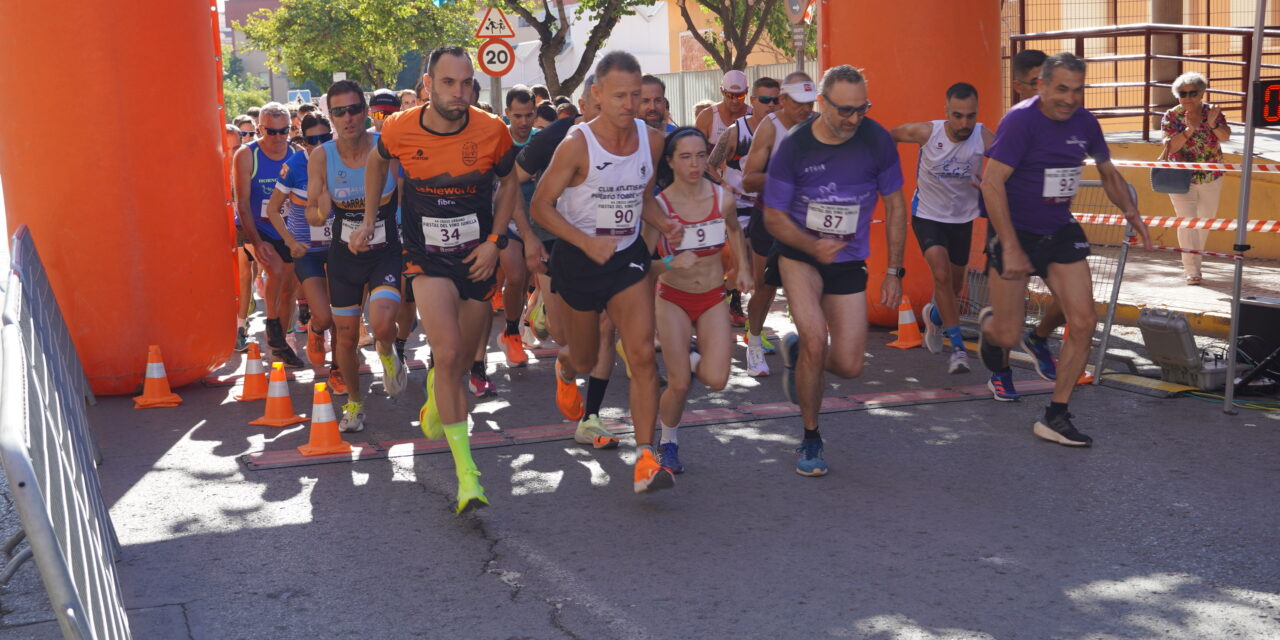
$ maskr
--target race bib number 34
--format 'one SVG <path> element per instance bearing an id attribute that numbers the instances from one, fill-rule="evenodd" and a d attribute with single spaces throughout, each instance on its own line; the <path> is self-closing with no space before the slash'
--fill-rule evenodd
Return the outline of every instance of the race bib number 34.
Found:
<path id="1" fill-rule="evenodd" d="M 634 234 L 637 230 L 641 212 L 642 200 L 619 200 L 597 203 L 595 227 L 597 236 L 628 236 Z"/>
<path id="2" fill-rule="evenodd" d="M 422 217 L 422 226 L 426 250 L 433 252 L 453 253 L 469 249 L 479 244 L 481 230 L 476 213 L 453 218 L 442 218 Z"/>
<path id="3" fill-rule="evenodd" d="M 1077 191 L 1083 167 L 1053 168 L 1045 168 L 1044 173 L 1044 181 L 1042 197 L 1047 200 L 1051 200 L 1056 203 L 1073 197 Z"/>
<path id="4" fill-rule="evenodd" d="M 839 239 L 850 239 L 856 232 L 861 207 L 857 204 L 840 204 L 811 202 L 808 206 L 806 216 L 806 228 L 824 237 L 831 237 Z"/>
<path id="5" fill-rule="evenodd" d="M 702 250 L 722 247 L 726 240 L 726 230 L 724 218 L 719 218 L 712 220 L 705 221 L 698 223 L 685 225 L 682 243 L 677 247 L 677 251 Z"/>

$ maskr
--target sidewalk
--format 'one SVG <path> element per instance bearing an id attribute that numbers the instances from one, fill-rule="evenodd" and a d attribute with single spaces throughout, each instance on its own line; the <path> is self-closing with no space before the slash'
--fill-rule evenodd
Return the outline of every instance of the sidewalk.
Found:
<path id="1" fill-rule="evenodd" d="M 1201 286 L 1188 286 L 1183 279 L 1180 257 L 1173 253 L 1136 250 L 1131 250 L 1118 302 L 1117 322 L 1127 326 L 1136 326 L 1139 309 L 1147 307 L 1162 308 L 1183 312 L 1190 316 L 1196 333 L 1225 339 L 1229 332 L 1234 271 L 1232 260 L 1205 258 L 1202 267 L 1204 278 Z M 1242 278 L 1241 296 L 1275 297 L 1280 294 L 1280 262 L 1265 260 L 1246 260 Z"/>

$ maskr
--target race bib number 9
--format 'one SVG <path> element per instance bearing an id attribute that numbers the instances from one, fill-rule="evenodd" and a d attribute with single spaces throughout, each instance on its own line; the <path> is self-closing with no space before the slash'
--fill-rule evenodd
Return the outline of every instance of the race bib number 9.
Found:
<path id="1" fill-rule="evenodd" d="M 681 244 L 677 247 L 677 251 L 694 251 L 710 249 L 717 249 L 723 246 L 726 240 L 726 227 L 723 217 L 694 224 L 688 224 L 684 226 L 684 232 Z"/>
<path id="2" fill-rule="evenodd" d="M 368 244 L 370 248 L 376 248 L 386 244 L 386 234 L 384 220 L 377 220 L 375 224 L 372 236 L 369 240 Z M 362 223 L 354 220 L 343 220 L 340 235 L 340 239 L 346 243 L 350 243 L 351 234 L 360 227 Z"/>
<path id="3" fill-rule="evenodd" d="M 597 203 L 595 227 L 597 236 L 628 236 L 633 234 L 637 231 L 641 213 L 642 200 L 637 198 L 633 200 L 618 200 Z"/>
<path id="4" fill-rule="evenodd" d="M 833 237 L 839 239 L 849 239 L 855 234 L 860 212 L 860 204 L 840 204 L 811 202 L 808 206 L 806 216 L 806 227 L 824 237 Z"/>
<path id="5" fill-rule="evenodd" d="M 1052 200 L 1056 203 L 1061 201 L 1060 199 L 1071 199 L 1077 191 L 1083 167 L 1078 167 L 1054 168 L 1045 168 L 1044 173 L 1044 181 L 1042 197 L 1047 200 Z"/>
<path id="6" fill-rule="evenodd" d="M 422 226 L 426 248 L 430 252 L 454 253 L 469 249 L 479 244 L 481 230 L 476 213 L 467 215 L 453 218 L 442 218 L 422 217 Z"/>

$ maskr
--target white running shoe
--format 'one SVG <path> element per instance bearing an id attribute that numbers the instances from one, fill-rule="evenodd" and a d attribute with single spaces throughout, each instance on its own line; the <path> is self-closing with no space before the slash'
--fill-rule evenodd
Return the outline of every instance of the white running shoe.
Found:
<path id="1" fill-rule="evenodd" d="M 968 373 L 970 370 L 967 353 L 964 349 L 953 349 L 950 354 L 948 370 L 950 374 L 959 374 Z"/>
<path id="2" fill-rule="evenodd" d="M 407 368 L 398 356 L 394 353 L 384 356 L 380 354 L 380 359 L 383 365 L 383 378 L 384 390 L 390 396 L 397 396 L 404 391 L 407 385 L 408 377 Z"/>
<path id="3" fill-rule="evenodd" d="M 939 353 L 943 351 L 943 340 L 942 329 L 940 325 L 933 322 L 932 317 L 933 311 L 936 306 L 933 302 L 929 302 L 922 308 L 922 312 L 925 328 L 924 344 L 931 353 Z"/>
<path id="4" fill-rule="evenodd" d="M 770 370 L 766 360 L 765 351 L 763 345 L 748 345 L 746 350 L 747 368 L 748 375 L 752 377 L 765 377 L 770 375 Z"/>
<path id="5" fill-rule="evenodd" d="M 362 403 L 348 402 L 342 406 L 343 414 L 338 425 L 341 432 L 361 432 L 364 428 L 365 414 Z"/>

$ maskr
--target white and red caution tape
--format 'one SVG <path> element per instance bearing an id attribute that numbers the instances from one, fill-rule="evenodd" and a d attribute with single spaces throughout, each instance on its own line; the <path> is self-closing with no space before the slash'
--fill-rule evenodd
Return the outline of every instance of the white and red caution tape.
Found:
<path id="1" fill-rule="evenodd" d="M 1243 163 L 1205 163 L 1161 161 L 1125 160 L 1112 158 L 1111 162 L 1114 166 L 1123 167 L 1160 168 L 1183 169 L 1202 171 L 1214 171 L 1243 172 L 1244 168 Z M 1268 173 L 1280 173 L 1280 164 L 1252 164 L 1252 171 Z M 1086 164 L 1094 164 L 1094 160 L 1088 159 Z"/>
<path id="2" fill-rule="evenodd" d="M 1182 228 L 1218 231 L 1236 231 L 1238 220 L 1226 218 L 1187 218 L 1144 216 L 1142 218 L 1149 228 Z M 1108 214 L 1073 213 L 1074 217 L 1082 224 L 1090 224 L 1116 226 L 1122 226 L 1126 224 L 1124 216 Z M 1250 220 L 1246 226 L 1246 231 L 1254 233 L 1280 233 L 1280 220 Z"/>
<path id="3" fill-rule="evenodd" d="M 1222 258 L 1237 260 L 1243 260 L 1247 257 L 1244 254 L 1216 252 L 1204 250 L 1196 250 L 1160 245 L 1153 245 L 1152 249 L 1158 251 L 1164 251 Z M 1128 238 L 1124 241 L 1131 246 L 1142 247 L 1141 242 L 1135 238 Z"/>

